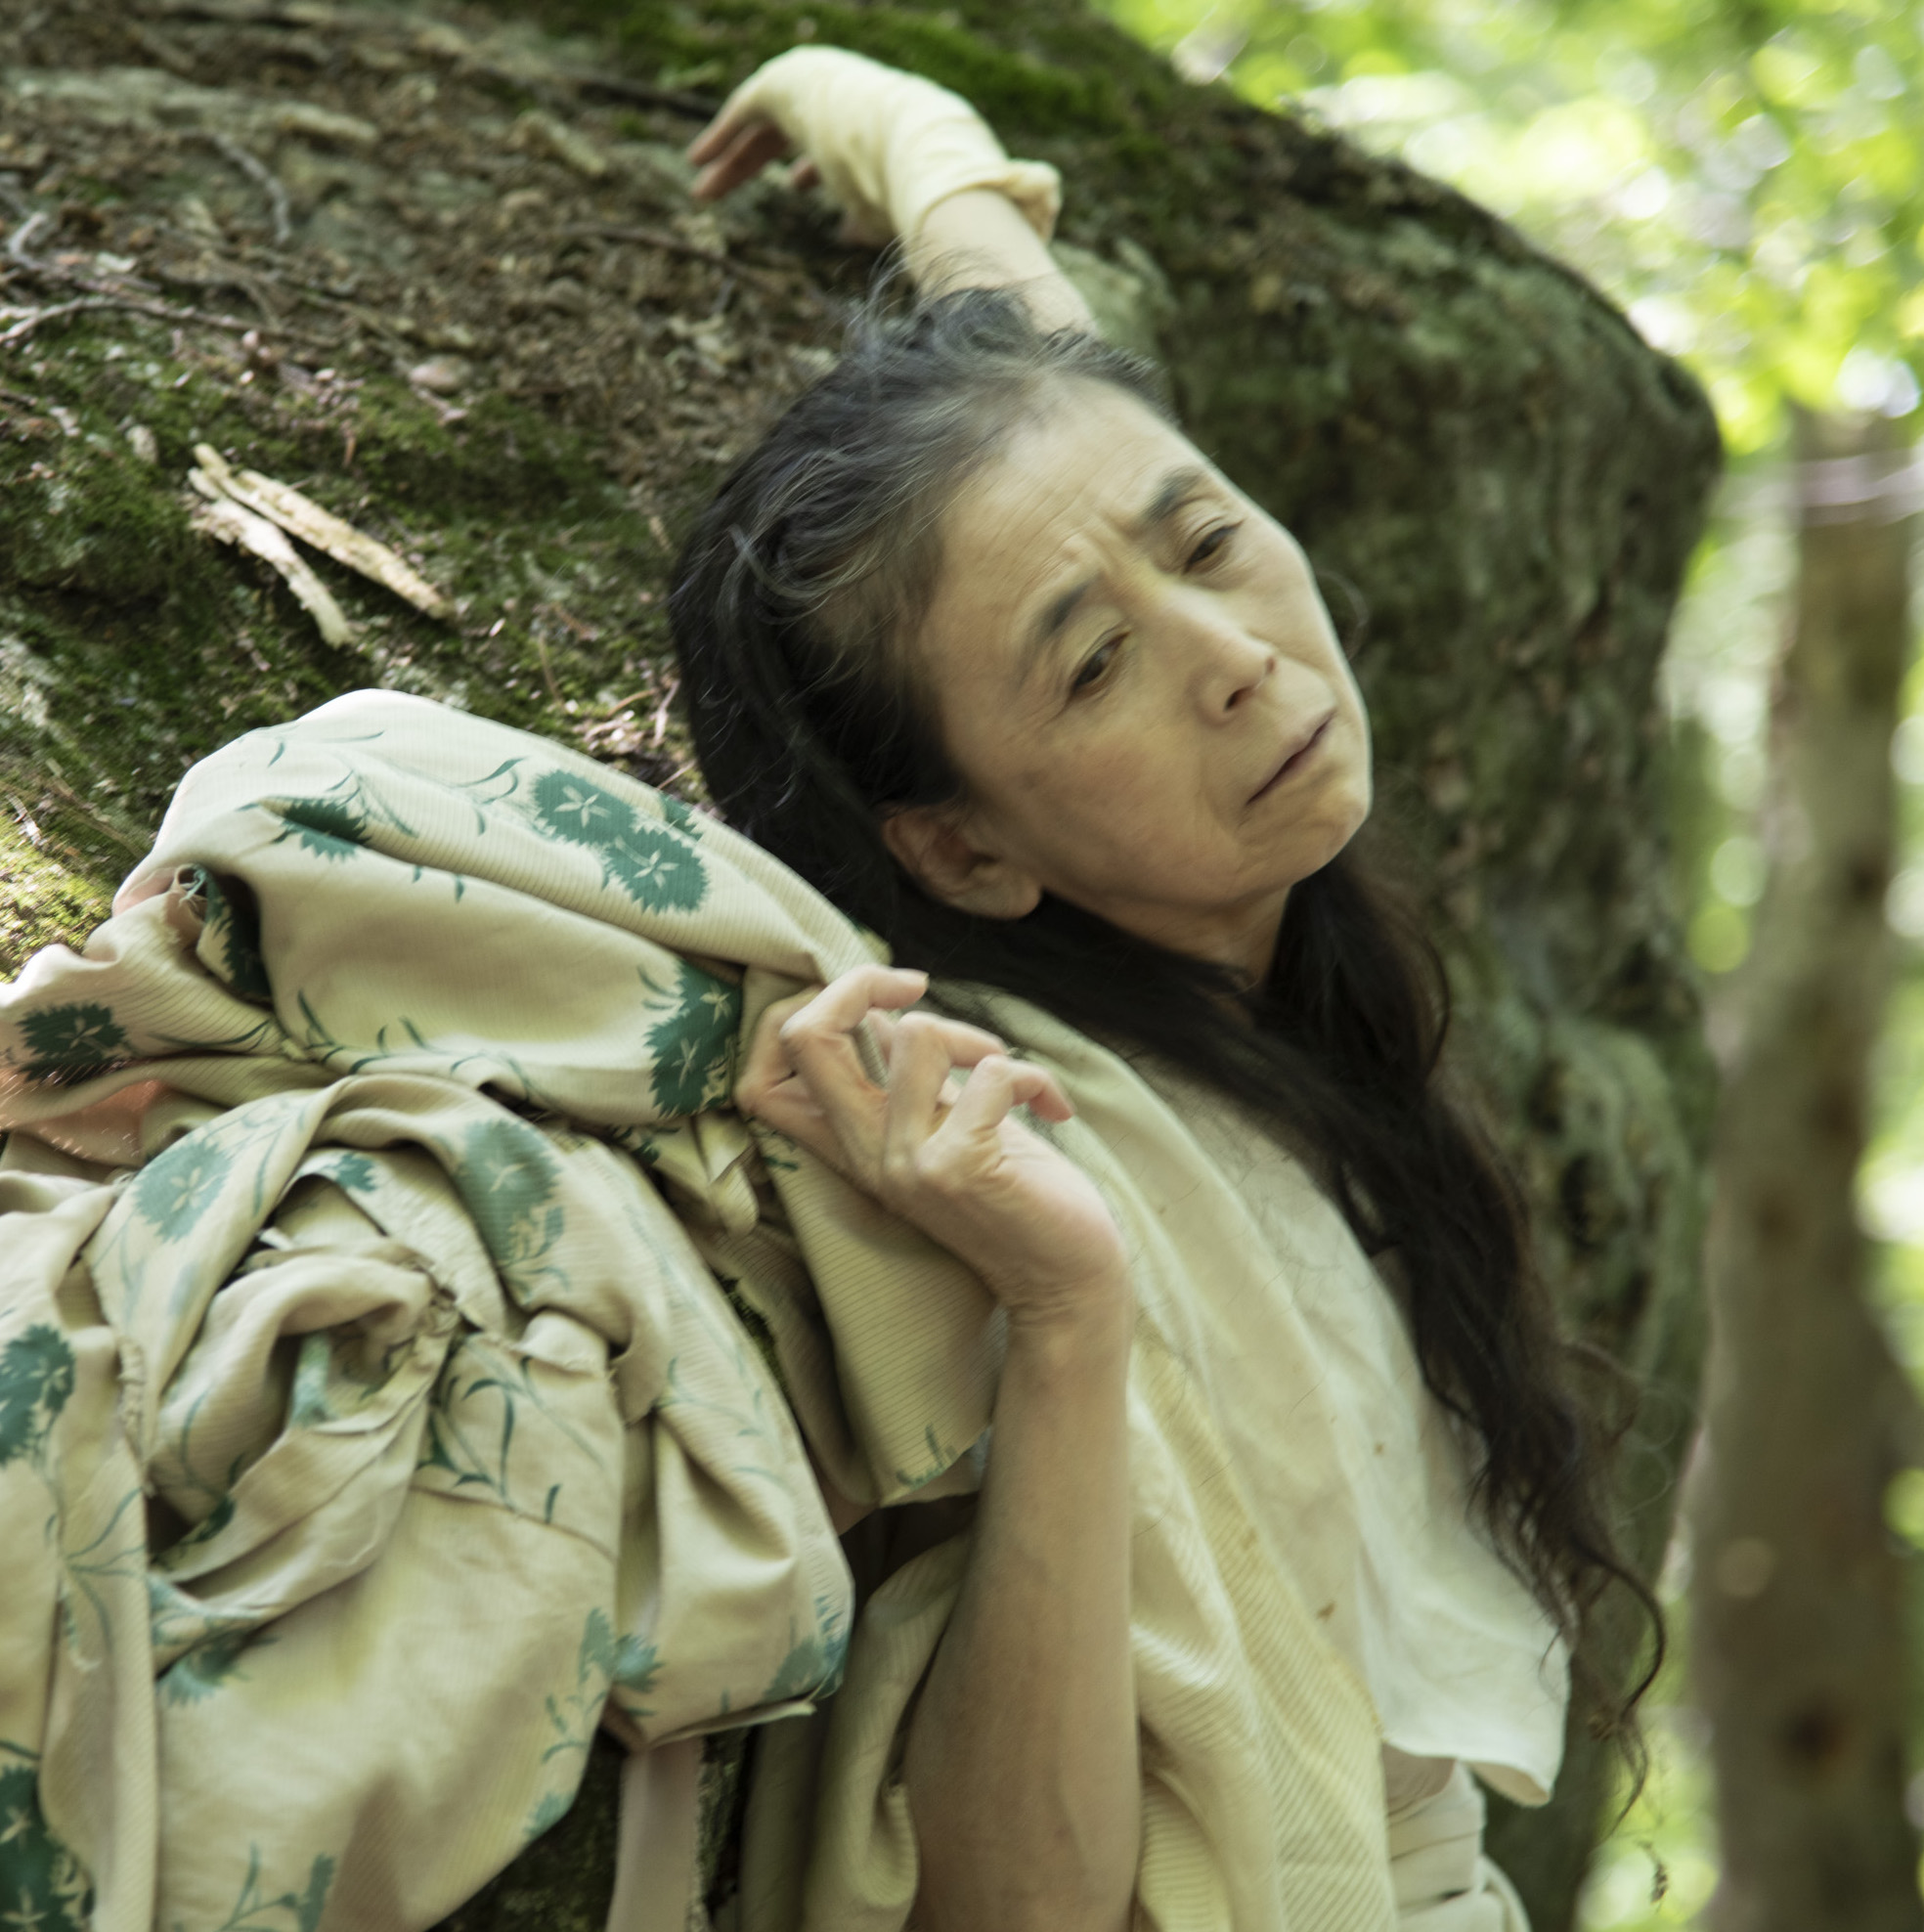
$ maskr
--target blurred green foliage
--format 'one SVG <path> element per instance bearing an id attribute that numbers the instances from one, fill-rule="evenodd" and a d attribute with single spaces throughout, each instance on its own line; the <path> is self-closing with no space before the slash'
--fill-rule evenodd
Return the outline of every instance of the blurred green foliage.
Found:
<path id="1" fill-rule="evenodd" d="M 1784 402 L 1908 412 L 1924 375 L 1924 12 L 1910 0 L 1106 0 L 1107 11 L 1199 80 L 1220 75 L 1250 100 L 1306 110 L 1406 158 L 1508 215 L 1624 302 L 1648 339 L 1687 360 L 1710 386 L 1732 453 L 1762 452 L 1782 434 Z"/>

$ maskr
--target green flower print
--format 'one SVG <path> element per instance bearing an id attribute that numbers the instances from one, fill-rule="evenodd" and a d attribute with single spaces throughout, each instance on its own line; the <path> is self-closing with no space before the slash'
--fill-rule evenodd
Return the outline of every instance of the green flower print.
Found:
<path id="1" fill-rule="evenodd" d="M 704 814 L 681 800 L 667 794 L 659 794 L 664 817 L 668 823 L 691 838 L 699 838 L 704 826 Z"/>
<path id="2" fill-rule="evenodd" d="M 606 1612 L 599 1607 L 590 1610 L 578 1650 L 576 1690 L 558 1698 L 550 1694 L 546 1701 L 547 1714 L 556 1738 L 541 1754 L 544 1766 L 556 1761 L 564 1782 L 544 1792 L 523 1827 L 530 1840 L 551 1827 L 573 1805 L 592 1736 L 612 1684 L 645 1692 L 661 1671 L 655 1647 L 627 1634 L 618 1637 Z M 652 1713 L 630 1704 L 631 1715 L 646 1716 Z"/>
<path id="3" fill-rule="evenodd" d="M 740 1023 L 741 1002 L 739 989 L 684 962 L 678 962 L 678 1009 L 650 1027 L 646 1040 L 652 1057 L 651 1087 L 656 1107 L 667 1117 L 690 1116 L 726 1097 L 732 1086 L 734 1049 Z"/>
<path id="4" fill-rule="evenodd" d="M 627 1633 L 617 1637 L 606 1613 L 597 1607 L 589 1613 L 578 1654 L 578 1680 L 585 1685 L 593 1672 L 630 1690 L 646 1693 L 652 1688 L 662 1669 L 656 1646 Z"/>
<path id="5" fill-rule="evenodd" d="M 38 1324 L 14 1337 L 0 1352 L 0 1467 L 21 1457 L 37 1454 L 56 1419 L 71 1396 L 75 1383 L 75 1359 L 60 1332 L 50 1324 Z"/>
<path id="6" fill-rule="evenodd" d="M 336 1859 L 321 1854 L 313 1860 L 304 1892 L 266 1896 L 260 1885 L 261 1861 L 258 1845 L 250 1845 L 248 1866 L 240 1892 L 226 1919 L 213 1932 L 317 1932 L 337 1866 Z"/>
<path id="7" fill-rule="evenodd" d="M 524 1826 L 524 1835 L 530 1841 L 543 1835 L 560 1822 L 572 1808 L 579 1787 L 567 1789 L 551 1789 L 542 1796 Z"/>
<path id="8" fill-rule="evenodd" d="M 529 793 L 540 824 L 552 836 L 593 851 L 601 858 L 605 877 L 616 881 L 634 901 L 649 910 L 691 910 L 700 905 L 708 890 L 706 869 L 694 847 L 692 834 L 641 818 L 628 801 L 591 777 L 557 769 L 542 774 Z"/>
<path id="9" fill-rule="evenodd" d="M 535 1127 L 508 1115 L 469 1129 L 454 1178 L 486 1245 L 499 1262 L 524 1260 L 547 1248 L 559 1236 L 562 1209 L 548 1204 L 559 1180 L 559 1167 L 546 1139 Z"/>
<path id="10" fill-rule="evenodd" d="M 839 1688 L 848 1650 L 848 1635 L 839 1610 L 829 1599 L 818 1599 L 815 1607 L 819 1625 L 813 1634 L 793 1643 L 789 1653 L 763 1694 L 763 1703 L 775 1703 L 803 1696 L 827 1696 Z"/>
<path id="11" fill-rule="evenodd" d="M 195 867 L 193 894 L 203 902 L 205 924 L 200 949 L 203 960 L 211 949 L 218 959 L 208 961 L 240 997 L 264 1003 L 271 1001 L 272 991 L 259 945 L 258 915 L 249 889 L 237 882 L 224 882 L 205 868 Z"/>
<path id="12" fill-rule="evenodd" d="M 374 1162 L 361 1153 L 340 1153 L 332 1156 L 324 1169 L 337 1186 L 351 1194 L 368 1194 L 372 1192 L 378 1183 L 378 1174 Z"/>
<path id="13" fill-rule="evenodd" d="M 603 854 L 608 869 L 634 901 L 648 910 L 692 910 L 699 906 L 707 893 L 707 872 L 688 838 L 655 825 L 637 824 L 621 842 Z"/>
<path id="14" fill-rule="evenodd" d="M 239 1676 L 241 1656 L 255 1639 L 253 1631 L 239 1631 L 199 1644 L 180 1656 L 159 1678 L 159 1690 L 169 1704 L 179 1706 L 202 1701 L 228 1682 Z"/>
<path id="15" fill-rule="evenodd" d="M 149 1163 L 133 1185 L 134 1209 L 168 1243 L 182 1240 L 191 1232 L 217 1197 L 232 1164 L 230 1154 L 199 1132 L 191 1133 Z"/>
<path id="16" fill-rule="evenodd" d="M 637 821 L 632 807 L 608 788 L 588 777 L 558 769 L 545 773 L 532 787 L 533 805 L 544 825 L 553 836 L 600 851 L 634 830 Z"/>
<path id="17" fill-rule="evenodd" d="M 195 1647 L 252 1629 L 250 1620 L 214 1610 L 198 1597 L 151 1566 L 147 1575 L 151 1635 L 155 1653 L 164 1653 L 163 1670 Z"/>
<path id="18" fill-rule="evenodd" d="M 216 1501 L 206 1516 L 167 1549 L 157 1554 L 153 1559 L 156 1565 L 162 1568 L 177 1566 L 196 1555 L 223 1532 L 238 1512 L 232 1495 L 222 1495 Z"/>
<path id="19" fill-rule="evenodd" d="M 83 1932 L 91 1917 L 91 1886 L 69 1850 L 49 1829 L 37 1798 L 37 1772 L 33 1763 L 15 1763 L 0 1771 L 0 1925 L 33 1928 L 33 1932 Z"/>
<path id="20" fill-rule="evenodd" d="M 328 860 L 345 860 L 364 848 L 368 822 L 365 814 L 345 799 L 323 797 L 284 800 L 276 809 L 285 825 L 275 841 L 276 845 L 291 835 L 296 838 L 302 847 Z"/>
<path id="21" fill-rule="evenodd" d="M 132 1043 L 109 1008 L 101 1004 L 72 1002 L 28 1013 L 20 1022 L 21 1031 L 33 1058 L 24 1071 L 33 1078 L 57 1073 L 70 1076 L 90 1075 L 132 1053 Z"/>

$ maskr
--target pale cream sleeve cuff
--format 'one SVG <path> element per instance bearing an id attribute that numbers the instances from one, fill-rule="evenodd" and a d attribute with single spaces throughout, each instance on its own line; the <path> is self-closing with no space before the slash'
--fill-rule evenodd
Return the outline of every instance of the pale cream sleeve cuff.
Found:
<path id="1" fill-rule="evenodd" d="M 767 116 L 817 165 L 825 189 L 846 212 L 850 239 L 881 244 L 897 236 L 911 242 L 936 203 L 970 189 L 992 189 L 1009 197 L 1044 242 L 1051 238 L 1061 203 L 1060 175 L 1046 163 L 1012 159 L 973 106 L 950 90 L 840 48 L 808 46 L 792 49 L 762 66 L 731 98 L 730 109 Z"/>

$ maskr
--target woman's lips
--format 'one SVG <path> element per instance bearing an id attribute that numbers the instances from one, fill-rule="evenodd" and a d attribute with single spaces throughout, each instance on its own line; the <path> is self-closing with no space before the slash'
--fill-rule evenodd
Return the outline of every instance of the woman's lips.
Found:
<path id="1" fill-rule="evenodd" d="M 1251 796 L 1249 803 L 1257 802 L 1301 768 L 1314 755 L 1323 742 L 1335 715 L 1334 709 L 1304 737 L 1297 742 L 1277 768 Z"/>

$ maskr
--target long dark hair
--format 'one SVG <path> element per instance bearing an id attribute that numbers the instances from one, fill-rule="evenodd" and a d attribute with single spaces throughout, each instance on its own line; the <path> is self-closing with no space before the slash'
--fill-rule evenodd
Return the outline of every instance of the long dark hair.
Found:
<path id="1" fill-rule="evenodd" d="M 929 897 L 892 859 L 880 828 L 890 809 L 953 801 L 964 793 L 905 649 L 934 593 L 942 510 L 1019 422 L 1079 381 L 1108 383 L 1167 417 L 1152 367 L 1082 332 L 1039 332 L 1019 298 L 971 288 L 897 314 L 872 305 L 836 368 L 790 409 L 726 481 L 680 556 L 670 608 L 696 747 L 710 791 L 730 821 L 891 944 L 898 962 L 1028 999 L 1082 1032 L 1187 1072 L 1255 1111 L 1311 1161 L 1368 1251 L 1393 1253 L 1406 1288 L 1416 1353 L 1428 1388 L 1475 1435 L 1474 1498 L 1495 1542 L 1572 1644 L 1577 1693 L 1593 1723 L 1640 1763 L 1634 1708 L 1657 1665 L 1623 1698 L 1596 1665 L 1595 1605 L 1614 1582 L 1649 1613 L 1660 1657 L 1663 1621 L 1649 1590 L 1619 1552 L 1606 1506 L 1600 1439 L 1564 1383 L 1565 1349 L 1533 1264 L 1518 1190 L 1490 1143 L 1438 1078 L 1450 1004 L 1436 951 L 1352 850 L 1292 889 L 1269 978 L 1251 992 L 1221 968 L 1149 943 L 1052 896 L 1020 921 L 974 916 Z"/>

